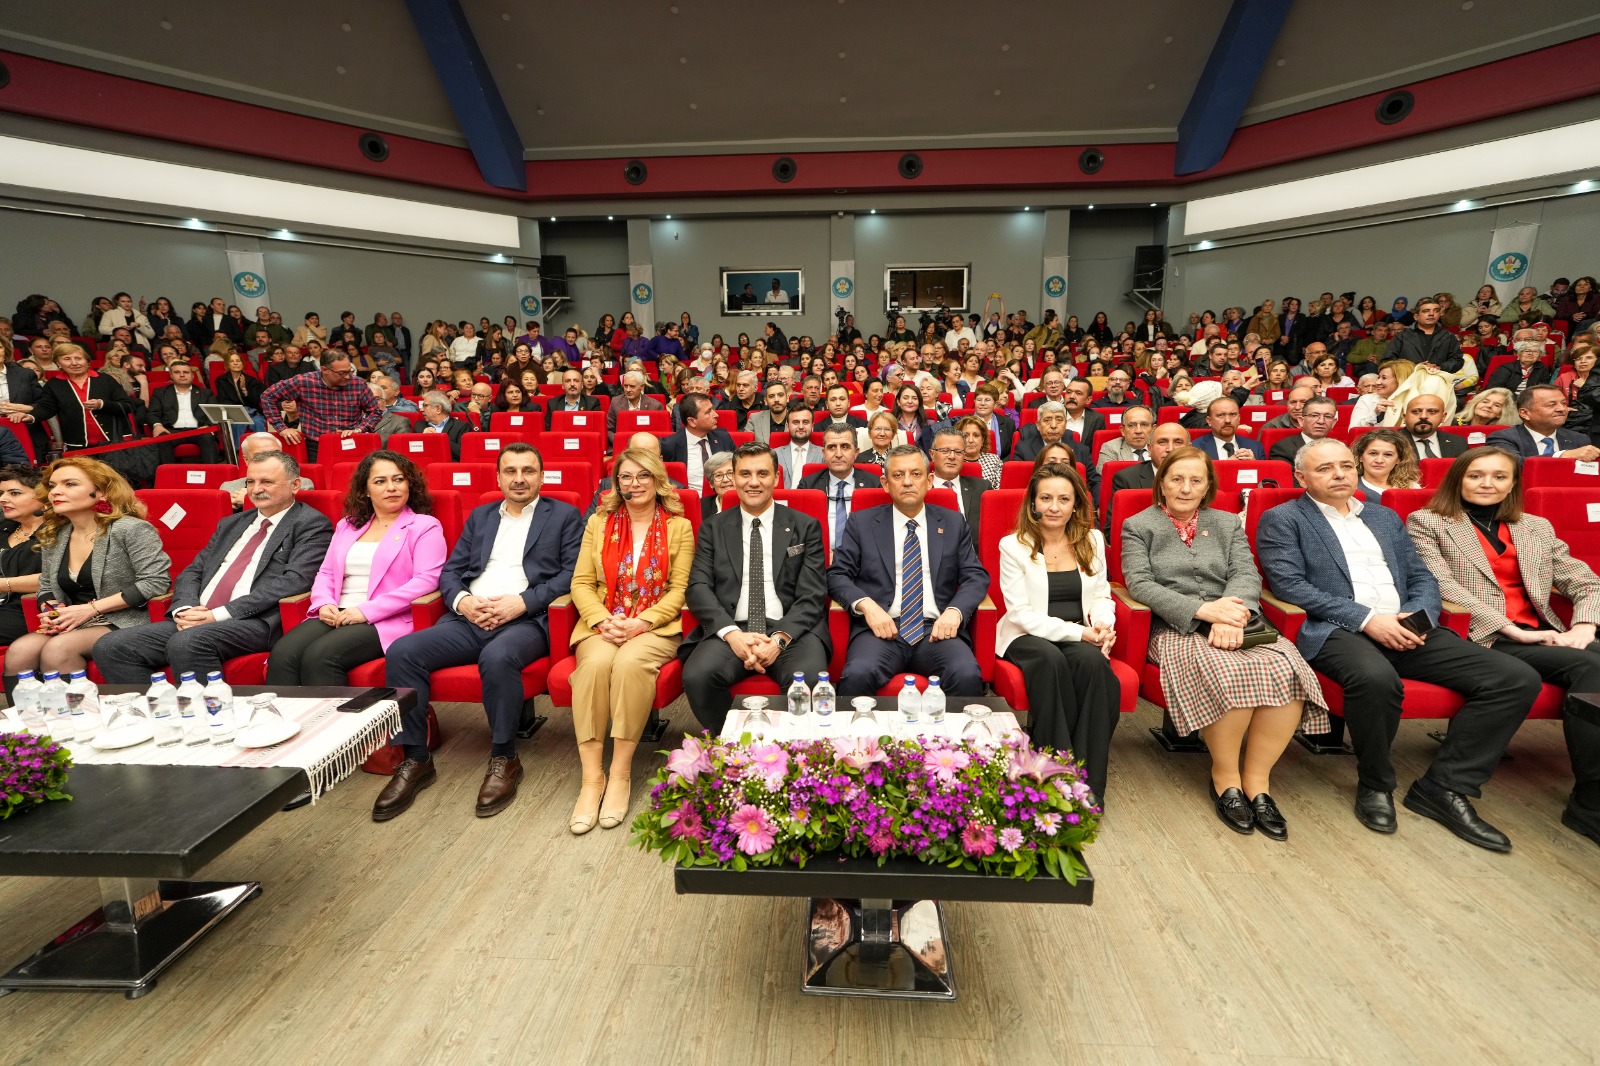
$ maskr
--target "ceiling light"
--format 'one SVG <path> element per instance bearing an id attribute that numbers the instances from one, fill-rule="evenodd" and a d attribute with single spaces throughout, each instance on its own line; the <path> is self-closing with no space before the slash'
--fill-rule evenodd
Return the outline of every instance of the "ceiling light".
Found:
<path id="1" fill-rule="evenodd" d="M 512 20 L 512 15 L 508 12 L 502 13 L 502 20 L 508 22 Z"/>
<path id="2" fill-rule="evenodd" d="M 1276 66 L 1280 68 L 1286 66 L 1287 62 L 1286 58 L 1280 58 L 1276 60 Z"/>
<path id="3" fill-rule="evenodd" d="M 993 95 L 997 97 L 1001 95 L 1002 91 L 1001 89 L 997 88 L 993 90 Z"/>
<path id="4" fill-rule="evenodd" d="M 839 96 L 839 104 L 845 104 L 847 101 L 847 96 Z"/>
<path id="5" fill-rule="evenodd" d="M 687 64 L 688 60 L 686 56 L 680 56 L 680 61 L 679 59 L 680 64 Z"/>
<path id="6" fill-rule="evenodd" d="M 281 239 L 293 239 L 294 235 L 292 232 L 286 229 L 278 229 L 276 236 Z"/>
<path id="7" fill-rule="evenodd" d="M 1158 206 L 1156 202 L 1151 202 L 1148 207 L 1154 208 Z"/>
<path id="8" fill-rule="evenodd" d="M 337 74 L 343 75 L 347 72 L 345 66 L 340 65 L 335 68 Z"/>
<path id="9" fill-rule="evenodd" d="M 1093 210 L 1095 209 L 1095 205 L 1090 203 L 1087 207 L 1088 210 Z"/>
<path id="10" fill-rule="evenodd" d="M 1577 182 L 1573 187 L 1573 192 L 1583 193 L 1588 192 L 1594 189 L 1596 185 L 1595 181 L 1587 179 Z"/>
<path id="11" fill-rule="evenodd" d="M 698 105 L 694 102 L 689 103 L 689 108 L 692 110 L 697 110 Z"/>
<path id="12" fill-rule="evenodd" d="M 875 215 L 876 213 L 876 209 L 871 209 L 868 213 Z"/>
<path id="13" fill-rule="evenodd" d="M 536 114 L 542 117 L 545 113 L 545 109 L 541 107 L 536 109 Z"/>
<path id="14" fill-rule="evenodd" d="M 1154 90 L 1156 87 L 1156 83 L 1147 83 L 1147 90 Z"/>
<path id="15" fill-rule="evenodd" d="M 840 61 L 846 59 L 847 52 L 841 51 L 837 53 L 837 57 Z"/>
<path id="16" fill-rule="evenodd" d="M 186 224 L 189 228 L 196 229 L 201 229 L 205 228 L 205 224 L 200 218 L 188 218 Z"/>
<path id="17" fill-rule="evenodd" d="M 1025 205 L 1022 210 L 1026 212 L 1031 210 L 1031 207 Z"/>
<path id="18" fill-rule="evenodd" d="M 671 220 L 672 216 L 668 214 L 664 217 L 668 220 Z"/>
<path id="19" fill-rule="evenodd" d="M 1001 45 L 1001 52 L 1008 52 L 1011 46 L 1007 43 Z"/>
<path id="20" fill-rule="evenodd" d="M 496 253 L 490 256 L 490 262 L 502 263 L 507 261 L 506 257 L 500 253 Z"/>
<path id="21" fill-rule="evenodd" d="M 608 221 L 612 221 L 614 220 L 614 216 L 612 215 L 608 215 L 607 218 Z"/>
<path id="22" fill-rule="evenodd" d="M 1469 199 L 1460 199 L 1454 205 L 1454 209 L 1459 211 L 1469 209 L 1474 202 Z"/>
<path id="23" fill-rule="evenodd" d="M 348 22 L 344 22 L 340 24 L 342 30 L 347 33 L 352 32 L 352 25 Z"/>
<path id="24" fill-rule="evenodd" d="M 522 62 L 518 62 L 516 65 L 516 69 L 521 70 L 525 70 L 525 64 Z"/>
<path id="25" fill-rule="evenodd" d="M 1164 44 L 1169 44 L 1173 43 L 1174 37 L 1169 35 L 1164 38 Z"/>
<path id="26" fill-rule="evenodd" d="M 556 216 L 550 216 L 549 221 L 552 222 L 556 222 L 557 220 Z"/>
<path id="27" fill-rule="evenodd" d="M 162 20 L 159 25 L 161 29 L 170 31 L 173 27 L 173 24 L 167 20 Z"/>
<path id="28" fill-rule="evenodd" d="M 1197 250 L 1207 250 L 1213 247 L 1212 242 L 1208 240 L 1203 240 L 1196 245 Z"/>

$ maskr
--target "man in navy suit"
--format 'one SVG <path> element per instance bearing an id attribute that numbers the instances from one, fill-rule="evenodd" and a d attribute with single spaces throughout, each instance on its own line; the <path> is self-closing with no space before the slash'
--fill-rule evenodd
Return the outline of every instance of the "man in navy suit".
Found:
<path id="1" fill-rule="evenodd" d="M 684 424 L 682 429 L 660 440 L 660 449 L 663 462 L 684 462 L 687 470 L 686 484 L 690 489 L 703 494 L 704 486 L 703 466 L 712 454 L 719 452 L 733 453 L 735 446 L 730 434 L 717 426 L 716 406 L 707 395 L 692 393 L 683 397 L 678 406 Z"/>
<path id="2" fill-rule="evenodd" d="M 403 747 L 404 759 L 373 805 L 373 820 L 386 821 L 408 809 L 418 792 L 436 780 L 436 771 L 425 743 L 431 672 L 453 666 L 477 664 L 483 683 L 483 704 L 491 726 L 491 755 L 475 808 L 479 818 L 497 814 L 514 800 L 523 771 L 514 746 L 523 701 L 521 670 L 550 652 L 547 612 L 551 602 L 568 592 L 584 529 L 576 507 L 538 497 L 544 475 L 542 457 L 533 446 L 521 442 L 509 444 L 498 457 L 497 474 L 503 501 L 474 508 L 440 577 L 441 592 L 447 612 L 437 624 L 396 640 L 387 651 L 386 683 L 416 690 L 417 699 L 392 743 Z"/>
<path id="3" fill-rule="evenodd" d="M 967 525 L 958 512 L 923 504 L 931 482 L 927 456 L 915 446 L 902 445 L 889 450 L 883 482 L 893 506 L 872 508 L 853 515 L 837 545 L 828 574 L 829 593 L 851 612 L 851 634 L 845 665 L 837 682 L 840 698 L 875 694 L 894 675 L 904 671 L 939 677 L 945 693 L 961 696 L 982 694 L 983 683 L 971 644 L 972 620 L 987 591 L 989 576 L 976 553 Z"/>
<path id="4" fill-rule="evenodd" d="M 1384 507 L 1353 500 L 1358 468 L 1349 447 L 1326 439 L 1304 446 L 1296 457 L 1297 475 L 1307 490 L 1303 496 L 1268 510 L 1260 517 L 1257 548 L 1263 574 L 1274 593 L 1307 613 L 1295 642 L 1308 663 L 1344 688 L 1344 714 L 1358 762 L 1357 819 L 1375 832 L 1394 833 L 1397 827 L 1392 795 L 1397 782 L 1389 751 L 1401 719 L 1404 678 L 1441 685 L 1467 697 L 1426 773 L 1414 783 L 1403 801 L 1408 809 L 1442 823 L 1460 838 L 1494 851 L 1510 851 L 1510 840 L 1478 816 L 1472 805 L 1540 691 L 1541 677 L 1530 665 L 1465 640 L 1437 622 L 1442 602 L 1437 581 L 1418 555 L 1399 515 Z M 1417 615 L 1426 623 L 1419 634 L 1403 623 Z"/>
<path id="5" fill-rule="evenodd" d="M 1600 461 L 1600 451 L 1585 434 L 1563 428 L 1570 408 L 1563 390 L 1551 384 L 1529 387 L 1521 395 L 1518 402 L 1518 413 L 1522 420 L 1522 425 L 1501 430 L 1491 435 L 1487 443 L 1507 448 L 1525 458 L 1555 456 L 1588 462 Z"/>
<path id="6" fill-rule="evenodd" d="M 1214 459 L 1237 459 L 1247 461 L 1260 461 L 1266 458 L 1265 451 L 1259 441 L 1238 435 L 1240 415 L 1238 403 L 1230 397 L 1222 396 L 1212 401 L 1206 408 L 1206 419 L 1211 435 L 1196 438 L 1194 445 Z"/>
<path id="7" fill-rule="evenodd" d="M 855 468 L 858 452 L 854 429 L 834 423 L 822 432 L 825 468 L 801 479 L 796 488 L 821 490 L 827 495 L 829 543 L 836 546 L 841 537 L 850 512 L 850 502 L 856 489 L 866 487 L 882 487 L 880 478 Z"/>

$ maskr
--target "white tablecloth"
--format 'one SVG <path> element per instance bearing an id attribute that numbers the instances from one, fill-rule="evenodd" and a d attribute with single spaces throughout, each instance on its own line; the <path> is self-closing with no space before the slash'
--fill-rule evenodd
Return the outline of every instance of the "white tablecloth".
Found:
<path id="1" fill-rule="evenodd" d="M 976 739 L 994 741 L 1021 728 L 1012 712 L 993 712 L 985 719 L 989 732 L 966 733 L 970 717 L 957 710 L 948 710 L 943 722 L 933 723 L 924 718 L 910 726 L 896 710 L 880 708 L 876 712 L 876 721 L 864 718 L 856 722 L 854 709 L 839 710 L 829 716 L 827 724 L 815 713 L 798 716 L 770 708 L 764 713 L 773 721 L 770 726 L 748 725 L 752 712 L 739 707 L 730 711 L 721 734 L 722 740 L 736 740 L 745 732 L 771 740 L 807 740 L 837 735 L 881 737 L 886 734 L 899 739 L 922 737 L 956 739 L 966 735 Z"/>

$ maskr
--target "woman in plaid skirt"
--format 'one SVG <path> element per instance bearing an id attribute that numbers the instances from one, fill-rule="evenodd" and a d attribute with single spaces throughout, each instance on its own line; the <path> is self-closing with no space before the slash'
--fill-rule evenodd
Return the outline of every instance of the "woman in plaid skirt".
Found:
<path id="1" fill-rule="evenodd" d="M 1129 518 L 1123 526 L 1123 567 L 1129 594 L 1151 607 L 1154 617 L 1148 656 L 1161 667 L 1161 684 L 1170 714 L 1180 732 L 1200 731 L 1212 754 L 1211 793 L 1220 820 L 1242 835 L 1259 828 L 1273 839 L 1286 839 L 1287 824 L 1269 794 L 1270 773 L 1298 727 L 1317 733 L 1328 730 L 1325 704 L 1315 675 L 1290 642 L 1280 637 L 1273 643 L 1243 649 L 1244 627 L 1259 610 L 1261 583 L 1239 516 L 1211 508 L 1218 486 L 1210 458 L 1197 448 L 1186 447 L 1173 450 L 1161 464 L 1153 491 L 1155 505 Z"/>

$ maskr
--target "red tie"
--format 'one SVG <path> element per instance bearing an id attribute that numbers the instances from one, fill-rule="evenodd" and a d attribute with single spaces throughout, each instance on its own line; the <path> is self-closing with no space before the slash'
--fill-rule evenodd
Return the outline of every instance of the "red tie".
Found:
<path id="1" fill-rule="evenodd" d="M 207 609 L 213 609 L 228 604 L 231 600 L 236 586 L 250 564 L 260 546 L 270 533 L 271 525 L 270 519 L 263 518 L 259 528 L 244 545 L 222 576 L 217 585 L 204 604 Z"/>

